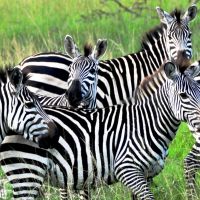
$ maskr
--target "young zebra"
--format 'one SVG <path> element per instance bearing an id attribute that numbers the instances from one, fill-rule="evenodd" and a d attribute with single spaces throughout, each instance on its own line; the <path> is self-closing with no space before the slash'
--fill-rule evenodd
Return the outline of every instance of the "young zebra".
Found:
<path id="1" fill-rule="evenodd" d="M 117 181 L 121 181 L 125 185 L 130 188 L 135 197 L 141 199 L 154 199 L 147 183 L 147 178 L 156 176 L 163 168 L 169 144 L 173 139 L 181 121 L 185 121 L 196 130 L 200 131 L 200 122 L 196 120 L 200 117 L 200 85 L 192 78 L 195 76 L 197 68 L 191 68 L 181 73 L 176 66 L 171 62 L 167 62 L 159 71 L 144 80 L 137 89 L 135 96 L 135 104 L 121 104 L 101 109 L 97 109 L 91 112 L 81 111 L 74 112 L 65 108 L 50 108 L 46 107 L 45 110 L 55 122 L 62 135 L 59 140 L 59 144 L 53 149 L 47 150 L 41 149 L 34 145 L 30 142 L 18 137 L 17 143 L 14 138 L 10 138 L 1 145 L 0 154 L 2 168 L 14 188 L 14 199 L 35 199 L 38 193 L 37 189 L 41 186 L 48 169 L 53 184 L 63 188 L 71 188 L 77 190 L 89 188 L 91 186 L 96 186 L 99 182 L 103 181 L 110 184 Z"/>
<path id="2" fill-rule="evenodd" d="M 45 148 L 53 147 L 58 141 L 59 136 L 58 135 L 56 126 L 50 118 L 44 111 L 42 107 L 36 97 L 24 86 L 23 81 L 24 81 L 23 76 L 21 70 L 16 68 L 11 70 L 5 69 L 0 68 L 0 143 L 2 142 L 6 135 L 17 134 L 23 135 L 27 139 L 32 140 L 38 143 L 40 147 Z"/>
<path id="3" fill-rule="evenodd" d="M 79 107 L 88 109 L 92 109 L 96 107 L 96 97 L 98 77 L 98 65 L 100 57 L 105 53 L 107 46 L 107 41 L 104 39 L 99 39 L 96 44 L 95 48 L 93 50 L 91 45 L 84 45 L 84 55 L 81 55 L 77 46 L 71 36 L 67 35 L 65 38 L 65 43 L 66 51 L 72 56 L 73 60 L 69 67 L 70 72 L 69 77 L 66 84 L 65 92 L 61 95 L 53 97 L 54 98 L 45 96 L 45 92 L 42 96 L 40 94 L 38 97 L 42 105 L 59 105 L 76 108 Z M 30 66 L 32 66 L 34 62 L 30 62 L 30 60 L 34 58 L 30 58 L 29 61 L 29 66 L 26 65 L 26 63 L 21 67 L 24 74 L 26 74 L 28 79 L 26 82 L 26 85 L 30 86 L 33 82 L 32 76 L 34 78 L 36 77 L 29 73 Z M 33 90 L 35 94 L 38 92 Z M 39 84 L 39 82 L 36 83 Z M 38 76 L 37 79 L 38 81 Z"/>
<path id="4" fill-rule="evenodd" d="M 141 43 L 143 48 L 139 52 L 113 59 L 99 62 L 99 70 L 98 77 L 99 75 L 97 90 L 97 107 L 104 107 L 117 104 L 124 100 L 126 100 L 133 97 L 135 89 L 143 78 L 151 74 L 161 66 L 165 60 L 171 58 L 176 59 L 179 53 L 191 58 L 192 56 L 192 51 L 191 32 L 188 26 L 189 22 L 195 18 L 197 11 L 196 5 L 192 5 L 181 18 L 181 12 L 176 10 L 171 15 L 159 8 L 157 10 L 159 16 L 162 24 L 154 29 L 148 32 Z M 53 95 L 63 94 L 66 89 L 66 84 L 69 72 L 69 64 L 70 62 L 69 57 L 62 54 L 46 54 L 41 54 L 29 57 L 20 63 L 23 69 L 23 73 L 31 77 L 27 85 L 31 86 L 31 90 L 35 92 L 37 90 L 38 93 L 48 95 Z M 37 77 L 41 77 L 39 82 Z M 62 67 L 62 74 L 60 72 Z"/>

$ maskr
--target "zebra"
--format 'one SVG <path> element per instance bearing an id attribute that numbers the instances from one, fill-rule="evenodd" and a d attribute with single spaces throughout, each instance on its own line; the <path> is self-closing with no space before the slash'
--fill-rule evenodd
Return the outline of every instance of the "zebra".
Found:
<path id="1" fill-rule="evenodd" d="M 20 62 L 18 66 L 27 77 L 27 83 L 26 83 L 29 90 L 39 95 L 43 95 L 51 97 L 56 97 L 57 95 L 61 95 L 65 93 L 66 91 L 67 85 L 67 81 L 66 77 L 68 78 L 70 71 L 69 67 L 73 61 L 73 59 L 68 55 L 56 52 L 49 52 L 45 53 L 41 53 L 30 56 L 24 59 Z"/>
<path id="2" fill-rule="evenodd" d="M 63 94 L 56 96 L 52 98 L 44 95 L 39 95 L 38 97 L 42 105 L 59 105 L 76 108 L 79 107 L 87 109 L 93 109 L 96 105 L 96 94 L 98 78 L 98 65 L 100 57 L 104 55 L 107 47 L 107 39 L 98 39 L 96 46 L 92 49 L 92 45 L 86 44 L 84 47 L 84 55 L 81 54 L 75 43 L 73 39 L 70 35 L 66 35 L 65 40 L 65 45 L 66 51 L 72 56 L 73 60 L 69 67 L 70 73 L 66 85 L 66 90 Z M 29 69 L 31 63 L 29 58 L 29 66 L 25 67 L 25 69 L 22 68 L 23 73 Z M 26 84 L 29 85 L 30 80 L 27 80 Z M 27 76 L 31 77 L 31 73 Z"/>
<path id="3" fill-rule="evenodd" d="M 24 80 L 23 75 L 20 69 L 11 69 L 10 67 L 0 68 L 0 133 L 0 144 L 7 135 L 18 134 L 22 135 L 27 139 L 32 140 L 38 143 L 40 147 L 45 148 L 54 147 L 58 141 L 59 136 L 57 130 L 56 126 L 50 118 L 45 112 L 40 104 L 38 100 L 27 88 L 23 83 Z"/>
<path id="4" fill-rule="evenodd" d="M 42 105 L 58 105 L 76 108 L 79 107 L 79 108 L 92 109 L 96 107 L 96 92 L 97 84 L 98 76 L 97 78 L 98 72 L 98 63 L 99 58 L 105 53 L 107 46 L 107 41 L 104 39 L 99 39 L 95 47 L 92 52 L 91 46 L 86 45 L 84 48 L 84 56 L 81 56 L 79 50 L 72 37 L 66 34 L 65 41 L 65 49 L 70 55 L 73 59 L 73 61 L 70 66 L 70 72 L 66 87 L 67 88 L 64 94 L 53 97 L 44 96 L 38 95 L 39 100 Z M 23 70 L 25 71 L 29 70 L 30 65 Z M 32 63 L 30 57 L 29 64 Z M 61 196 L 64 192 L 62 190 Z M 29 82 L 31 80 L 28 80 L 28 84 Z M 28 75 L 31 76 L 31 74 Z M 37 79 L 38 81 L 38 76 Z"/>
<path id="5" fill-rule="evenodd" d="M 61 134 L 58 145 L 52 149 L 45 150 L 38 147 L 27 140 L 17 137 L 19 139 L 8 138 L 0 147 L 0 161 L 2 168 L 13 187 L 15 199 L 35 199 L 38 193 L 38 189 L 42 184 L 48 169 L 52 183 L 62 188 L 71 188 L 77 190 L 84 190 L 92 186 L 96 186 L 102 181 L 111 184 L 117 181 L 121 181 L 125 185 L 132 191 L 134 198 L 145 199 L 154 199 L 147 182 L 147 178 L 156 176 L 163 168 L 168 149 L 169 143 L 173 140 L 175 136 L 181 121 L 185 121 L 196 130 L 199 131 L 200 127 L 199 119 L 200 115 L 200 85 L 194 79 L 195 75 L 200 68 L 190 68 L 181 72 L 176 64 L 168 60 L 163 66 L 152 75 L 144 79 L 138 87 L 134 96 L 135 102 L 129 101 L 129 103 L 120 104 L 104 108 L 96 109 L 92 111 L 86 111 L 82 110 L 76 111 L 62 107 L 45 107 L 44 109 L 55 122 Z"/>
<path id="6" fill-rule="evenodd" d="M 161 23 L 162 24 L 147 32 L 141 43 L 142 47 L 140 51 L 124 56 L 99 62 L 99 69 L 98 76 L 99 76 L 97 88 L 97 107 L 102 108 L 107 106 L 114 105 L 133 97 L 135 89 L 143 78 L 151 74 L 161 66 L 165 60 L 172 58 L 176 60 L 179 54 L 183 54 L 189 58 L 192 58 L 192 49 L 191 32 L 188 24 L 195 18 L 197 11 L 197 6 L 192 4 L 181 18 L 181 11 L 175 10 L 171 15 L 157 6 L 157 10 Z M 45 53 L 29 57 L 24 60 L 19 64 L 24 74 L 28 76 L 31 74 L 31 78 L 28 80 L 27 85 L 33 92 L 35 91 L 39 94 L 44 94 L 48 96 L 63 94 L 66 89 L 66 84 L 69 73 L 69 64 L 71 63 L 70 56 L 56 53 Z M 38 77 L 42 78 L 38 82 Z M 60 72 L 62 67 L 62 72 Z"/>
<path id="7" fill-rule="evenodd" d="M 99 62 L 99 77 L 97 89 L 97 107 L 101 108 L 119 103 L 124 100 L 125 101 L 134 95 L 135 89 L 142 79 L 155 71 L 167 59 L 172 58 L 177 59 L 179 53 L 191 58 L 192 56 L 192 51 L 191 32 L 188 26 L 189 22 L 195 18 L 197 11 L 196 5 L 191 5 L 182 17 L 180 11 L 176 10 L 171 14 L 170 14 L 158 7 L 156 8 L 161 22 L 163 24 L 148 32 L 141 42 L 142 48 L 139 52 L 113 59 Z M 51 75 L 52 80 L 56 83 L 60 80 L 59 88 L 51 85 L 52 81 L 48 82 L 48 79 L 43 78 L 42 82 L 45 82 L 45 90 L 51 91 L 51 95 L 56 94 L 54 95 L 65 93 L 66 87 L 64 84 L 67 80 L 69 72 L 69 63 L 71 63 L 70 56 L 56 53 L 44 53 L 34 56 L 36 57 L 29 57 L 21 62 L 20 64 L 23 68 L 25 74 L 28 75 L 33 71 L 32 78 L 28 84 L 28 85 L 36 87 L 41 93 L 45 93 L 37 84 L 37 79 L 38 75 L 45 74 Z M 43 72 L 43 67 L 41 71 L 33 65 L 39 66 L 44 65 L 46 66 L 46 72 Z M 63 71 L 62 76 L 58 74 L 59 73 L 61 66 Z M 30 64 L 35 61 L 34 65 Z M 28 68 L 27 72 L 24 70 Z M 39 64 L 41 60 L 42 64 Z"/>
<path id="8" fill-rule="evenodd" d="M 196 172 L 200 169 L 200 152 L 199 145 L 200 147 L 199 135 L 199 131 L 196 130 L 191 127 L 189 127 L 195 139 L 195 143 L 192 148 L 188 154 L 184 159 L 184 173 L 186 181 L 186 186 L 188 199 L 193 199 L 197 197 L 195 186 L 196 182 L 195 181 Z M 192 70 L 193 72 L 193 68 L 199 69 L 197 68 L 200 68 L 200 61 L 195 61 L 190 67 Z M 197 74 L 195 74 L 195 80 L 199 83 L 200 83 L 199 81 L 200 73 L 196 70 Z"/>

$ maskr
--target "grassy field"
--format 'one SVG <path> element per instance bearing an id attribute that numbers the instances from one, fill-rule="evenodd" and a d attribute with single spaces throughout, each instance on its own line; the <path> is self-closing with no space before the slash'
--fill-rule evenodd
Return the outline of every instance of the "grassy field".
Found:
<path id="1" fill-rule="evenodd" d="M 113 1 L 99 0 L 13 0 L 0 0 L 0 65 L 10 64 L 15 65 L 25 57 L 35 53 L 50 51 L 64 51 L 63 46 L 63 39 L 66 34 L 72 35 L 77 43 L 81 46 L 87 41 L 95 43 L 98 38 L 108 38 L 108 50 L 104 58 L 111 58 L 127 54 L 138 50 L 140 46 L 140 40 L 143 34 L 151 28 L 159 23 L 155 7 L 159 6 L 165 10 L 171 12 L 175 7 L 185 10 L 190 5 L 188 0 L 177 1 L 171 0 L 159 0 L 149 1 L 144 5 L 148 8 L 139 12 L 141 15 L 136 17 L 119 9 Z M 155 178 L 152 188 L 156 199 L 163 200 L 182 200 L 186 199 L 185 188 L 183 174 L 183 159 L 192 147 L 194 141 L 188 130 L 186 125 L 182 124 L 175 139 L 170 147 L 169 156 L 167 159 L 165 168 L 161 174 Z M 120 184 L 115 185 L 102 187 L 93 193 L 92 199 L 119 200 L 131 198 L 125 187 Z M 200 23 L 199 12 L 198 17 L 190 24 L 193 34 L 193 38 L 194 60 L 200 58 L 199 52 L 200 32 L 199 34 Z M 46 199 L 54 200 L 59 199 L 57 193 L 57 188 L 46 187 Z M 121 1 L 127 6 L 131 6 L 134 1 L 130 0 Z M 106 15 L 97 14 L 100 8 Z M 9 191 L 6 199 L 11 199 Z"/>

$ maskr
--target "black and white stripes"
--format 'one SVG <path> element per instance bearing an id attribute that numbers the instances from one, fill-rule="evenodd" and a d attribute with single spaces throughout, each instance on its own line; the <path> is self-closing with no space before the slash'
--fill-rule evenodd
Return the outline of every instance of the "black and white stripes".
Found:
<path id="1" fill-rule="evenodd" d="M 65 48 L 67 52 L 71 55 L 73 59 L 69 66 L 69 78 L 64 69 L 60 69 L 60 65 L 61 66 L 68 61 L 67 56 L 65 60 L 64 57 L 65 56 L 56 54 L 53 56 L 52 54 L 44 55 L 39 54 L 33 57 L 30 57 L 21 62 L 17 67 L 21 68 L 23 72 L 27 78 L 26 85 L 37 94 L 43 105 L 59 105 L 76 108 L 80 107 L 88 109 L 96 108 L 96 99 L 98 76 L 98 63 L 101 56 L 105 53 L 107 46 L 107 41 L 104 39 L 98 39 L 96 46 L 92 49 L 92 45 L 86 44 L 84 47 L 84 55 L 81 55 L 76 45 L 71 36 L 67 35 L 65 38 Z M 67 77 L 67 81 L 65 84 L 65 90 L 62 95 L 54 95 L 50 94 L 48 89 L 47 93 L 42 90 L 48 86 L 53 89 L 51 90 L 52 94 L 55 89 L 50 86 L 51 84 L 55 84 L 55 88 L 61 86 L 63 85 L 63 72 Z M 41 82 L 39 81 L 44 79 L 49 81 L 50 85 Z M 41 78 L 38 82 L 34 79 L 37 75 L 37 79 Z M 55 94 L 59 93 L 59 89 L 56 89 Z M 56 78 L 60 73 L 61 79 Z M 41 90 L 37 88 L 37 85 L 40 85 Z M 46 65 L 41 67 L 41 71 L 39 65 Z M 36 89 L 32 88 L 33 85 L 35 85 Z M 60 60 L 63 63 L 59 63 Z M 57 67 L 54 69 L 54 65 Z M 58 71 L 56 70 L 58 65 Z M 47 96 L 51 95 L 52 97 Z M 45 75 L 45 71 L 47 72 Z M 48 60 L 45 62 L 43 61 Z"/>
<path id="2" fill-rule="evenodd" d="M 147 182 L 147 178 L 155 176 L 162 170 L 170 141 L 175 137 L 175 133 L 181 121 L 185 121 L 195 129 L 200 131 L 200 124 L 196 122 L 196 117 L 200 117 L 199 109 L 200 85 L 192 79 L 191 70 L 181 73 L 173 63 L 169 62 L 164 65 L 164 70 L 159 71 L 141 83 L 136 93 L 135 104 L 122 104 L 102 109 L 98 109 L 92 112 L 68 110 L 64 108 L 45 108 L 45 110 L 51 117 L 57 125 L 59 130 L 62 135 L 59 140 L 59 144 L 54 149 L 46 151 L 34 147 L 30 142 L 20 139 L 16 142 L 13 140 L 5 141 L 1 147 L 1 153 L 0 153 L 2 168 L 6 173 L 10 181 L 18 184 L 13 184 L 15 198 L 23 198 L 35 199 L 36 195 L 30 195 L 37 192 L 38 188 L 30 186 L 32 179 L 29 177 L 34 177 L 36 181 L 33 184 L 41 185 L 46 174 L 45 170 L 49 168 L 49 173 L 53 183 L 57 186 L 64 188 L 82 189 L 86 189 L 90 186 L 96 186 L 99 182 L 104 181 L 108 183 L 112 183 L 118 180 L 122 182 L 131 189 L 132 193 L 141 199 L 153 199 L 153 195 L 150 191 Z M 23 169 L 27 167 L 23 162 L 29 162 L 31 169 L 37 163 L 38 169 L 26 173 L 22 176 Z M 31 187 L 24 190 L 20 191 L 21 184 L 25 182 Z M 21 166 L 16 169 L 16 157 Z M 8 153 L 12 150 L 12 154 Z"/>
<path id="3" fill-rule="evenodd" d="M 171 15 L 161 9 L 157 8 L 158 13 L 162 24 L 154 29 L 148 32 L 141 42 L 142 46 L 141 50 L 136 53 L 131 54 L 117 58 L 99 62 L 97 93 L 97 107 L 105 107 L 110 105 L 114 105 L 133 97 L 135 89 L 140 83 L 143 78 L 151 74 L 161 66 L 165 60 L 172 58 L 176 60 L 178 55 L 180 54 L 185 56 L 191 58 L 192 54 L 191 32 L 188 26 L 189 22 L 196 16 L 196 6 L 190 6 L 181 19 L 180 11 L 175 10 Z M 39 60 L 45 59 L 46 55 L 42 53 L 42 57 L 36 55 L 36 67 L 30 63 L 35 60 L 31 56 L 29 64 L 29 58 L 28 58 L 20 64 L 23 69 L 23 73 L 31 77 L 26 84 L 29 86 L 34 87 L 41 91 L 41 94 L 45 95 L 48 94 L 41 90 L 42 86 L 41 81 L 48 85 L 48 91 L 54 92 L 54 87 L 59 80 L 59 76 L 55 76 L 55 85 L 51 88 L 54 79 L 53 74 L 57 74 L 57 65 L 59 71 L 59 58 L 55 64 L 56 57 L 64 56 L 61 54 L 55 54 L 53 58 L 42 64 L 42 65 L 49 66 L 46 70 L 47 75 L 51 75 L 51 80 L 49 81 L 47 76 L 44 77 L 43 70 L 39 71 Z M 65 61 L 61 60 L 62 67 L 66 67 L 64 72 L 60 79 L 61 81 L 59 86 L 61 90 L 57 90 L 56 94 L 63 94 L 66 89 L 66 83 L 68 79 L 67 73 L 69 70 L 69 57 L 65 56 Z M 43 76 L 40 80 L 38 85 L 36 79 L 41 75 Z M 30 84 L 31 79 L 36 80 Z M 37 73 L 34 73 L 36 69 L 37 67 Z M 65 84 L 61 84 L 64 80 Z"/>
<path id="4" fill-rule="evenodd" d="M 51 96 L 64 93 L 67 87 L 66 79 L 67 81 L 69 74 L 69 67 L 67 69 L 66 66 L 68 66 L 72 63 L 72 59 L 71 57 L 64 54 L 52 52 L 48 52 L 50 53 L 43 53 L 30 56 L 26 58 L 20 62 L 21 69 L 23 73 L 24 74 L 28 76 L 27 83 L 29 89 L 33 92 L 37 94 L 49 96 L 51 97 Z"/>
<path id="5" fill-rule="evenodd" d="M 72 140 L 63 139 L 63 144 L 67 145 L 67 150 L 63 147 L 63 153 L 68 152 L 70 145 L 77 147 L 68 157 L 62 158 L 56 151 L 56 156 L 52 156 L 55 149 L 50 152 L 46 158 L 45 165 L 53 168 L 51 177 L 57 180 L 61 179 L 60 186 L 67 187 L 69 183 L 76 189 L 84 189 L 83 184 L 86 180 L 89 181 L 88 185 L 95 185 L 100 178 L 107 182 L 113 182 L 116 178 L 132 189 L 134 194 L 142 199 L 145 198 L 153 199 L 147 184 L 146 177 L 152 177 L 158 173 L 162 169 L 169 141 L 173 139 L 175 130 L 181 120 L 186 120 L 199 131 L 199 126 L 196 122 L 196 117 L 191 117 L 192 114 L 199 115 L 188 109 L 189 104 L 196 112 L 198 105 L 197 101 L 198 99 L 199 86 L 197 86 L 197 90 L 192 93 L 187 92 L 192 88 L 185 88 L 179 85 L 176 87 L 179 97 L 176 93 L 172 95 L 167 92 L 166 88 L 162 95 L 155 97 L 156 101 L 163 100 L 162 104 L 164 111 L 157 111 L 155 102 L 148 102 L 148 98 L 156 91 L 159 93 L 159 88 L 154 84 L 146 88 L 144 83 L 142 90 L 136 94 L 136 106 L 123 104 L 106 109 L 97 110 L 93 113 L 80 113 L 76 114 L 61 108 L 53 109 L 46 109 L 56 122 L 62 131 L 62 127 L 66 131 L 66 135 Z M 126 101 L 134 96 L 137 86 L 144 77 L 150 74 L 159 67 L 161 63 L 168 58 L 173 58 L 175 61 L 180 55 L 190 59 L 192 55 L 191 36 L 188 26 L 188 22 L 194 18 L 196 14 L 196 6 L 191 6 L 182 18 L 180 18 L 180 13 L 176 11 L 175 14 L 170 15 L 158 8 L 157 10 L 164 25 L 149 34 L 144 42 L 142 51 L 115 59 L 105 61 L 101 63 L 99 73 L 100 77 L 97 92 L 97 103 L 99 107 L 103 107 L 116 104 L 122 101 Z M 184 75 L 178 80 L 177 71 L 170 71 L 174 65 L 168 63 L 169 68 L 166 72 L 173 82 L 178 82 L 185 83 Z M 145 129 L 139 127 L 146 122 L 146 126 L 150 131 L 150 137 Z M 20 187 L 16 185 L 15 196 L 20 196 Z M 40 177 L 39 186 L 43 181 L 44 171 Z M 173 105 L 163 98 L 172 98 Z M 188 94 L 194 99 L 194 101 L 188 100 Z M 77 106 L 76 100 L 77 96 L 71 102 L 75 102 L 74 106 Z M 147 101 L 146 108 L 140 105 Z M 102 138 L 95 134 L 102 132 Z M 33 192 L 35 197 L 37 193 L 37 187 Z M 155 81 L 164 81 L 161 75 L 160 79 Z M 99 143 L 104 145 L 101 150 Z M 140 130 L 140 134 L 136 135 L 138 130 Z M 129 133 L 134 132 L 134 137 Z M 90 124 L 95 123 L 94 128 Z M 59 165 L 63 161 L 65 165 Z M 77 84 L 75 81 L 74 88 Z M 91 119 L 87 122 L 88 117 Z M 174 112 L 178 110 L 182 112 Z M 74 124 L 78 122 L 78 126 Z M 137 190 L 139 186 L 141 190 Z M 176 96 L 173 100 L 173 95 Z M 83 157 L 88 159 L 83 160 Z M 128 131 L 127 135 L 124 133 Z"/>
<path id="6" fill-rule="evenodd" d="M 42 107 L 36 97 L 24 86 L 23 81 L 23 76 L 21 70 L 17 68 L 13 69 L 0 69 L 0 133 L 0 144 L 6 135 L 16 134 L 20 134 L 27 139 L 32 140 L 39 142 L 40 147 L 49 148 L 47 147 L 54 146 L 57 142 L 59 137 L 57 131 L 56 126 L 50 118 L 44 111 Z"/>

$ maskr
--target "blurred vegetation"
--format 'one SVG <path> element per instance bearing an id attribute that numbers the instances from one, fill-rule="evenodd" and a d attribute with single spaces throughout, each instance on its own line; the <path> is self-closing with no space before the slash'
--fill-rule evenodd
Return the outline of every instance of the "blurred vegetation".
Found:
<path id="1" fill-rule="evenodd" d="M 1 63 L 7 63 L 8 61 L 15 64 L 22 60 L 24 57 L 34 53 L 48 51 L 63 51 L 63 39 L 66 34 L 71 34 L 79 45 L 82 45 L 87 41 L 95 42 L 99 38 L 108 38 L 109 42 L 109 49 L 107 53 L 107 58 L 115 57 L 137 51 L 140 46 L 140 40 L 144 33 L 159 23 L 155 7 L 159 6 L 169 12 L 170 12 L 175 8 L 186 10 L 190 4 L 189 1 L 159 0 L 150 1 L 140 0 L 125 0 L 121 1 L 126 7 L 131 8 L 138 2 L 142 2 L 144 6 L 138 6 L 138 15 L 131 14 L 120 8 L 114 0 L 11 0 L 0 0 L 0 17 L 1 21 L 0 32 L 0 54 L 2 58 Z M 195 58 L 198 57 L 198 45 L 199 35 L 198 30 L 199 26 L 199 17 L 191 23 L 191 28 L 193 31 L 194 47 L 195 51 L 194 52 Z"/>
<path id="2" fill-rule="evenodd" d="M 59 51 L 64 52 L 63 45 L 63 39 L 66 34 L 72 35 L 79 46 L 81 46 L 87 41 L 95 43 L 98 38 L 108 38 L 108 50 L 104 58 L 111 58 L 135 52 L 140 48 L 140 41 L 145 32 L 159 24 L 159 20 L 156 12 L 155 7 L 159 6 L 169 13 L 175 8 L 186 11 L 191 2 L 187 0 L 178 1 L 170 0 L 155 0 L 153 1 L 143 0 L 57 0 L 0 0 L 0 58 L 0 64 L 3 65 L 10 63 L 14 65 L 18 64 L 24 57 L 37 53 L 51 51 Z M 165 200 L 175 200 L 186 199 L 185 186 L 183 174 L 183 159 L 192 147 L 194 141 L 186 125 L 184 123 L 180 128 L 176 138 L 170 147 L 169 155 L 166 161 L 166 165 L 162 173 L 155 178 L 152 188 L 156 199 Z M 128 189 L 120 184 L 116 184 L 112 186 L 101 187 L 93 193 L 92 199 L 119 200 L 131 198 Z M 199 13 L 195 20 L 191 22 L 190 26 L 193 33 L 193 44 L 194 60 L 200 58 L 199 54 L 200 46 L 198 45 L 200 41 L 199 33 L 200 23 Z M 57 189 L 49 187 L 47 183 L 45 199 L 58 199 Z M 123 4 L 120 7 L 119 3 Z M 196 4 L 199 8 L 199 3 Z"/>

